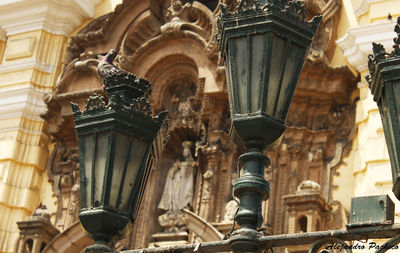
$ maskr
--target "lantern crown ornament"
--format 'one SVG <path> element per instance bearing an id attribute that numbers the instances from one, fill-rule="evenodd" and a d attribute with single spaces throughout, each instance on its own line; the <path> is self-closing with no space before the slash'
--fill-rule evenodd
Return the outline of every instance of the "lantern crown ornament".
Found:
<path id="1" fill-rule="evenodd" d="M 87 252 L 96 252 L 96 250 L 110 251 L 107 245 L 113 237 L 127 225 L 129 219 L 133 222 L 137 213 L 150 171 L 149 156 L 153 142 L 168 113 L 162 112 L 153 118 L 151 107 L 146 98 L 151 93 L 151 85 L 148 81 L 116 67 L 110 63 L 110 59 L 115 53 L 111 51 L 98 66 L 98 71 L 103 80 L 108 97 L 108 101 L 102 96 L 94 94 L 88 98 L 85 110 L 81 111 L 77 104 L 71 103 L 78 139 L 80 155 L 81 207 L 79 217 L 83 226 L 90 234 L 96 243 L 93 247 L 87 248 Z"/>
<path id="2" fill-rule="evenodd" d="M 373 54 L 368 55 L 368 66 L 370 74 L 366 78 L 374 100 L 378 105 L 382 121 L 386 143 L 388 148 L 391 165 L 393 182 L 393 191 L 396 197 L 400 200 L 400 45 L 400 18 L 399 16 L 394 30 L 397 35 L 393 40 L 394 41 L 393 50 L 391 53 L 387 53 L 383 45 L 381 44 L 373 43 Z"/>
<path id="3" fill-rule="evenodd" d="M 229 11 L 226 5 L 221 4 L 221 12 L 217 19 L 219 32 L 216 36 L 225 64 L 232 122 L 231 135 L 236 144 L 250 146 L 256 142 L 263 147 L 277 140 L 283 133 L 285 129 L 284 124 L 295 89 L 303 66 L 306 53 L 322 16 L 315 16 L 311 21 L 307 21 L 305 7 L 298 1 L 289 1 L 271 0 L 267 1 L 241 0 L 235 12 Z M 249 127 L 252 127 L 252 131 L 248 131 Z"/>

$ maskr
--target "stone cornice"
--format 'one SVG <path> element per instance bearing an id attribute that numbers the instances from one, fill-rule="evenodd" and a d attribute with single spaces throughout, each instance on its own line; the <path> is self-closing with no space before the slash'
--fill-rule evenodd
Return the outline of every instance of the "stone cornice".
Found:
<path id="1" fill-rule="evenodd" d="M 0 74 L 2 73 L 6 73 L 16 71 L 28 69 L 34 69 L 45 73 L 50 74 L 53 72 L 54 68 L 55 67 L 37 59 L 21 59 L 23 60 L 18 60 L 10 62 L 5 63 L 1 65 L 0 66 Z"/>
<path id="2" fill-rule="evenodd" d="M 78 27 L 87 19 L 93 17 L 94 13 L 95 7 L 99 0 L 31 0 L 5 0 L 0 2 L 0 23 L 3 29 L 5 29 L 8 36 L 14 34 L 43 29 L 48 32 L 54 34 L 59 34 L 67 36 L 73 32 Z"/>
<path id="3" fill-rule="evenodd" d="M 344 54 L 350 64 L 360 72 L 364 71 L 368 69 L 368 54 L 372 53 L 372 42 L 380 43 L 384 45 L 389 52 L 393 44 L 393 38 L 397 36 L 393 30 L 395 23 L 394 21 L 392 22 L 377 24 L 371 24 L 353 28 L 350 28 L 346 34 L 341 38 L 336 41 L 337 45 L 340 47 Z"/>

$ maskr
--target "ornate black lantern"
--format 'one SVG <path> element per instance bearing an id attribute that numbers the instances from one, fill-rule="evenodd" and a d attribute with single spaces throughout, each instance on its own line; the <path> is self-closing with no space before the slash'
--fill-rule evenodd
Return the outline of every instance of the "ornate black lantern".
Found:
<path id="1" fill-rule="evenodd" d="M 112 251 L 106 247 L 112 237 L 116 235 L 127 225 L 129 218 L 133 221 L 148 177 L 150 168 L 146 166 L 149 153 L 154 140 L 166 115 L 166 111 L 155 117 L 151 117 L 151 108 L 146 99 L 151 89 L 151 84 L 144 79 L 136 78 L 133 74 L 120 70 L 109 64 L 101 63 L 100 72 L 103 76 L 109 103 L 105 103 L 104 97 L 94 94 L 88 99 L 85 111 L 81 112 L 76 104 L 72 104 L 73 113 L 75 121 L 75 128 L 78 136 L 80 156 L 81 195 L 82 199 L 79 217 L 84 228 L 88 231 L 97 244 L 87 250 L 93 253 L 97 250 Z"/>
<path id="2" fill-rule="evenodd" d="M 369 59 L 368 64 L 370 75 L 366 77 L 374 100 L 378 105 L 383 125 L 386 143 L 388 148 L 392 171 L 393 184 L 393 191 L 396 197 L 400 200 L 400 115 L 400 50 L 399 46 L 400 42 L 400 16 L 394 29 L 398 36 L 394 40 L 394 49 L 389 55 L 385 50 L 382 44 L 373 43 L 373 54 L 368 57 Z"/>
<path id="3" fill-rule="evenodd" d="M 271 0 L 267 1 L 247 0 L 240 0 L 236 12 L 230 12 L 225 5 L 221 4 L 221 13 L 218 18 L 218 26 L 219 34 L 217 38 L 221 52 L 224 57 L 232 122 L 231 137 L 236 143 L 247 147 L 247 152 L 239 157 L 239 161 L 243 165 L 240 171 L 241 176 L 236 180 L 234 187 L 234 195 L 240 199 L 239 210 L 235 217 L 241 228 L 233 233 L 230 244 L 235 252 L 258 252 L 259 246 L 257 238 L 261 236 L 257 231 L 262 222 L 261 209 L 261 201 L 269 198 L 269 184 L 264 178 L 264 169 L 269 163 L 269 159 L 262 152 L 265 146 L 278 140 L 285 130 L 284 124 L 289 108 L 302 68 L 307 50 L 322 17 L 313 18 L 310 22 L 306 21 L 305 9 L 299 1 L 291 1 Z"/>
<path id="4" fill-rule="evenodd" d="M 321 18 L 320 16 L 314 18 L 310 22 L 306 21 L 306 12 L 300 1 L 291 1 L 286 5 L 279 0 L 262 1 L 252 0 L 241 0 L 235 13 L 229 12 L 225 6 L 221 4 L 221 13 L 218 19 L 218 26 L 220 35 L 218 39 L 220 49 L 225 61 L 226 72 L 232 121 L 232 136 L 235 142 L 242 145 L 248 141 L 256 139 L 267 144 L 272 143 L 281 136 L 285 128 L 284 124 L 289 108 L 302 68 L 307 50 Z"/>

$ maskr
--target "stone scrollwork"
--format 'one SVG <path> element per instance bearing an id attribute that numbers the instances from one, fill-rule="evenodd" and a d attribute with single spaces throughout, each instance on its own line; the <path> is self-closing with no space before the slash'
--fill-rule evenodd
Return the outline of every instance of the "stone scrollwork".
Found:
<path id="1" fill-rule="evenodd" d="M 355 114 L 353 106 L 349 105 L 341 105 L 333 108 L 329 114 L 327 119 L 328 121 L 329 128 L 335 131 L 335 135 L 337 139 L 351 139 L 354 134 L 355 130 Z"/>
<path id="2" fill-rule="evenodd" d="M 322 15 L 322 20 L 318 29 L 317 33 L 314 37 L 313 41 L 310 47 L 307 58 L 313 62 L 320 62 L 326 59 L 330 59 L 333 55 L 335 47 L 335 42 L 337 35 L 337 26 L 339 21 L 339 17 L 341 6 L 341 0 L 305 0 L 304 3 L 307 9 L 307 13 L 310 13 L 309 17 L 318 14 Z"/>

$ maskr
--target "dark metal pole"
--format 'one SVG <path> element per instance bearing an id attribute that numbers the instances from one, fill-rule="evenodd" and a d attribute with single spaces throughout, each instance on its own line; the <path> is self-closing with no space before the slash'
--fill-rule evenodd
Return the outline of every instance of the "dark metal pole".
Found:
<path id="1" fill-rule="evenodd" d="M 264 178 L 264 174 L 265 166 L 268 166 L 270 161 L 263 153 L 264 146 L 262 142 L 252 141 L 247 143 L 248 151 L 239 157 L 239 163 L 243 165 L 240 172 L 240 176 L 236 181 L 234 187 L 234 195 L 240 199 L 239 210 L 235 218 L 240 226 L 240 229 L 234 232 L 231 239 L 230 244 L 234 252 L 258 252 L 260 247 L 257 240 L 263 235 L 256 230 L 262 225 L 262 206 L 261 208 L 262 201 L 268 199 L 270 188 L 269 184 Z"/>

